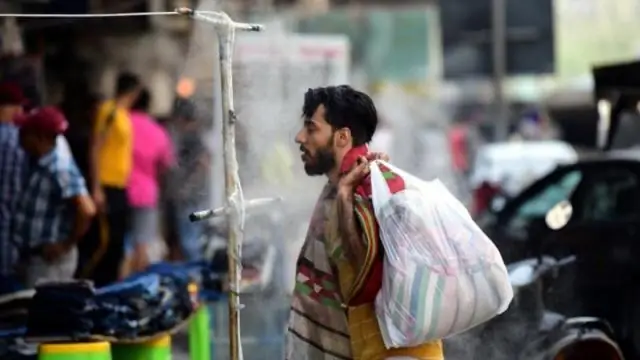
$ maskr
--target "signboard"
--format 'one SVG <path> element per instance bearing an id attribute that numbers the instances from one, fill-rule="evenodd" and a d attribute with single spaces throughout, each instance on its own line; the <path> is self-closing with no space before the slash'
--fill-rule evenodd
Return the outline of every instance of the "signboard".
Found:
<path id="1" fill-rule="evenodd" d="M 492 0 L 440 0 L 440 16 L 444 73 L 446 79 L 459 79 L 471 77 L 491 77 L 493 72 L 492 37 Z M 554 12 L 552 0 L 505 0 L 506 39 L 506 70 L 509 75 L 536 75 L 553 73 L 555 69 Z"/>
<path id="2" fill-rule="evenodd" d="M 285 102 L 292 97 L 299 97 L 307 88 L 332 84 L 342 84 L 348 82 L 349 72 L 349 43 L 346 37 L 339 36 L 284 34 L 267 38 L 262 34 L 238 34 L 236 41 L 234 57 L 234 75 L 237 83 L 240 87 L 239 97 L 252 100 L 267 101 L 274 99 L 279 99 Z M 253 97 L 256 92 L 261 94 Z"/>
<path id="3" fill-rule="evenodd" d="M 329 12 L 300 20 L 296 30 L 305 33 L 345 34 L 349 39 L 352 45 L 351 53 L 354 67 L 363 67 L 370 83 L 383 83 L 388 82 L 401 83 L 413 83 L 426 80 L 428 76 L 429 58 L 429 32 L 433 9 L 428 6 L 420 5 L 399 8 L 365 9 L 354 10 L 347 8 L 333 9 Z"/>

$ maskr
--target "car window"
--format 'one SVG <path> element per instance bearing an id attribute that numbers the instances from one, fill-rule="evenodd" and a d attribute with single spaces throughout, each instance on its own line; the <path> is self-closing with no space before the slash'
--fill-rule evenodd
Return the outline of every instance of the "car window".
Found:
<path id="1" fill-rule="evenodd" d="M 544 218 L 547 212 L 560 201 L 570 199 L 573 193 L 580 183 L 583 178 L 583 174 L 582 170 L 576 169 L 568 172 L 548 184 L 520 205 L 514 212 L 512 216 L 507 222 L 507 227 L 514 229 L 520 229 L 525 228 L 530 224 L 532 220 Z"/>
<path id="2" fill-rule="evenodd" d="M 582 201 L 580 221 L 599 221 L 622 220 L 640 217 L 639 194 L 639 180 L 636 174 L 628 169 L 620 168 L 614 168 L 601 171 L 599 171 L 591 176 L 587 186 L 585 188 Z"/>

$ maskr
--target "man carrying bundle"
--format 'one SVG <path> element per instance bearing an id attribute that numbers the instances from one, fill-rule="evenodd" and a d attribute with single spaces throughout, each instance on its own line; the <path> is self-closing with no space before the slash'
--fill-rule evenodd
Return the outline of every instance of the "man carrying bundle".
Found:
<path id="1" fill-rule="evenodd" d="M 385 155 L 369 153 L 367 145 L 375 132 L 378 121 L 376 108 L 369 96 L 348 86 L 342 86 L 311 89 L 305 94 L 303 109 L 304 124 L 294 140 L 300 145 L 302 159 L 306 173 L 311 176 L 327 175 L 328 181 L 322 191 L 312 216 L 307 236 L 297 264 L 296 282 L 290 314 L 285 356 L 286 360 L 313 360 L 346 359 L 365 360 L 410 359 L 439 360 L 444 359 L 441 341 L 429 342 L 416 347 L 388 349 L 384 345 L 374 308 L 374 300 L 381 287 L 383 250 L 380 241 L 371 201 L 371 187 L 369 179 L 369 162 Z M 402 185 L 402 180 L 390 173 L 386 177 L 390 189 Z"/>

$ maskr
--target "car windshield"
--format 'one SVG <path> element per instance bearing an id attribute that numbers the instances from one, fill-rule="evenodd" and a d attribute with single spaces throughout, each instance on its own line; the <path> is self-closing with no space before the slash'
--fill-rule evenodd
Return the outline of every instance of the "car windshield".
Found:
<path id="1" fill-rule="evenodd" d="M 583 177 L 582 171 L 576 169 L 568 172 L 563 175 L 543 188 L 524 202 L 514 213 L 507 223 L 508 227 L 513 229 L 526 227 L 534 220 L 544 218 L 549 210 L 559 202 L 565 200 L 569 200 Z"/>

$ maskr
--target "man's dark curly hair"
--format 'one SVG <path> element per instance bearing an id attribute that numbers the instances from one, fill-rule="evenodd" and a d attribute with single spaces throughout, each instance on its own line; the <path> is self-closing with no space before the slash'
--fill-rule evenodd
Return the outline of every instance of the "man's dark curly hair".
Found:
<path id="1" fill-rule="evenodd" d="M 347 85 L 321 87 L 310 89 L 305 93 L 302 111 L 303 118 L 310 119 L 320 104 L 324 105 L 326 121 L 336 130 L 343 128 L 348 128 L 352 134 L 353 142 L 353 146 L 358 146 L 370 142 L 378 124 L 378 118 L 377 111 L 372 99 L 368 95 L 353 88 Z"/>

